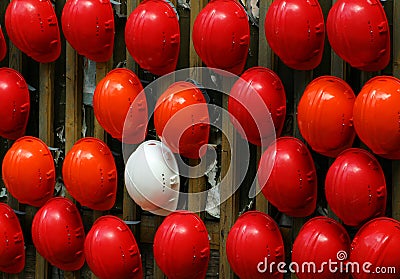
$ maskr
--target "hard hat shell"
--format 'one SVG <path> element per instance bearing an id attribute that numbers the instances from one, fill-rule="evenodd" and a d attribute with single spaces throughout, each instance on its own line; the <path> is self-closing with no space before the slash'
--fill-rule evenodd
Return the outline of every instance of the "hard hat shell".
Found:
<path id="1" fill-rule="evenodd" d="M 380 71 L 388 65 L 390 58 L 390 36 L 389 27 L 385 12 L 380 1 L 376 0 L 364 1 L 366 0 L 338 0 L 332 7 L 329 12 L 327 19 L 327 33 L 330 44 L 332 48 L 344 61 L 348 62 L 351 66 L 364 71 Z"/>
<path id="2" fill-rule="evenodd" d="M 24 135 L 28 122 L 30 107 L 30 98 L 28 86 L 21 74 L 13 69 L 9 68 L 0 68 L 0 120 L 1 118 L 0 127 L 0 136 L 11 140 L 15 140 Z"/>
<path id="3" fill-rule="evenodd" d="M 62 28 L 66 39 L 75 50 L 80 54 L 96 62 L 105 62 L 111 59 L 114 45 L 114 15 L 112 6 L 109 0 L 67 0 L 62 11 Z"/>
<path id="4" fill-rule="evenodd" d="M 64 182 L 67 189 L 71 196 L 77 200 L 81 205 L 86 206 L 92 209 L 104 211 L 112 208 L 116 200 L 117 182 L 117 171 L 114 159 L 110 149 L 102 140 L 90 137 L 79 139 L 67 154 L 64 161 L 62 170 Z"/>
<path id="5" fill-rule="evenodd" d="M 7 46 L 3 32 L 1 26 L 0 27 L 0 61 L 1 61 L 6 57 L 7 51 Z"/>
<path id="6" fill-rule="evenodd" d="M 165 92 L 160 96 L 156 104 L 154 115 L 154 123 L 157 134 L 160 138 L 174 153 L 178 153 L 185 157 L 195 159 L 204 156 L 207 149 L 203 148 L 208 142 L 209 137 L 210 123 L 208 109 L 205 99 L 200 89 L 193 84 L 188 82 L 178 81 L 169 86 Z"/>
<path id="7" fill-rule="evenodd" d="M 327 172 L 325 183 L 325 192 L 327 201 L 332 210 L 346 225 L 357 226 L 370 219 L 376 217 L 381 216 L 385 213 L 386 205 L 386 184 L 384 174 L 380 165 L 373 155 L 365 150 L 357 148 L 351 148 L 341 153 L 336 159 Z"/>
<path id="8" fill-rule="evenodd" d="M 178 166 L 175 158 L 172 152 L 166 145 L 154 140 L 150 140 L 143 143 L 131 154 L 126 164 L 125 173 L 125 183 L 127 191 L 133 200 L 143 209 L 158 215 L 167 215 L 172 211 L 176 211 L 179 196 L 180 180 Z"/>
<path id="9" fill-rule="evenodd" d="M 314 151 L 326 156 L 335 157 L 344 150 L 351 147 L 355 137 L 355 133 L 353 125 L 353 108 L 356 97 L 350 86 L 342 79 L 332 76 L 323 76 L 313 80 L 306 88 L 302 96 L 298 105 L 298 114 L 297 118 L 299 130 L 303 137 Z"/>
<path id="10" fill-rule="evenodd" d="M 11 273 L 20 273 L 24 269 L 25 263 L 25 255 L 24 238 L 22 230 L 18 219 L 12 208 L 6 204 L 0 202 L 0 272 Z"/>
<path id="11" fill-rule="evenodd" d="M 234 0 L 211 0 L 200 12 L 196 18 L 194 23 L 192 37 L 193 43 L 195 50 L 204 63 L 209 67 L 225 70 L 233 74 L 238 75 L 243 71 L 247 58 L 250 41 L 250 31 L 247 14 L 241 4 Z"/>
<path id="12" fill-rule="evenodd" d="M 310 153 L 305 144 L 298 139 L 293 137 L 281 137 L 271 144 L 263 154 L 260 161 L 258 171 L 258 178 L 259 184 L 262 188 L 262 192 L 266 199 L 281 212 L 293 217 L 305 217 L 313 213 L 316 207 L 317 191 L 317 180 L 316 171 L 313 160 Z M 271 168 L 271 173 L 268 172 Z"/>
<path id="13" fill-rule="evenodd" d="M 245 71 L 233 86 L 230 92 L 228 104 L 228 109 L 231 121 L 243 138 L 256 145 L 261 145 L 263 141 L 272 137 L 279 137 L 282 130 L 286 114 L 286 97 L 283 85 L 278 75 L 270 69 L 262 67 L 254 67 Z M 267 119 L 269 114 L 272 119 Z M 237 128 L 242 126 L 242 129 Z"/>
<path id="14" fill-rule="evenodd" d="M 5 20 L 5 25 L 9 38 L 16 47 L 36 61 L 42 63 L 47 63 L 55 61 L 60 56 L 61 50 L 61 43 L 58 22 L 55 12 L 50 0 L 12 0 L 6 9 Z"/>
<path id="15" fill-rule="evenodd" d="M 149 71 L 154 74 L 159 76 L 167 74 L 175 70 L 178 61 L 180 46 L 180 30 L 177 12 L 171 4 L 164 0 L 145 0 L 138 5 L 129 16 L 125 29 L 125 42 L 129 53 L 140 66 L 142 68 Z"/>
<path id="16" fill-rule="evenodd" d="M 339 267 L 340 263 L 345 263 L 350 249 L 350 238 L 347 232 L 341 224 L 331 218 L 319 216 L 309 220 L 301 229 L 293 244 L 292 253 L 292 262 L 296 262 L 299 267 L 296 273 L 297 278 L 302 279 L 344 279 L 350 277 L 345 272 L 337 272 L 335 273 L 328 269 L 328 266 L 320 272 L 319 271 L 323 266 L 324 263 L 333 262 L 337 262 Z M 315 264 L 316 268 L 315 270 L 307 270 L 307 268 L 302 268 L 306 262 Z"/>
<path id="17" fill-rule="evenodd" d="M 68 199 L 60 197 L 56 197 L 49 200 L 35 215 L 32 224 L 32 240 L 38 252 L 48 261 L 53 265 L 63 270 L 70 271 L 78 270 L 83 266 L 85 259 L 83 251 L 84 247 L 85 233 L 81 217 L 75 204 Z"/>
<path id="18" fill-rule="evenodd" d="M 143 278 L 142 263 L 139 249 L 134 236 L 128 226 L 120 219 L 112 215 L 108 215 L 98 218 L 88 233 L 85 241 L 84 250 L 87 263 L 92 272 L 99 278 L 104 279 L 126 278 L 139 279 Z"/>
<path id="19" fill-rule="evenodd" d="M 155 260 L 157 264 L 167 277 L 173 279 L 184 279 L 189 278 L 198 279 L 205 278 L 210 256 L 210 247 L 207 229 L 205 225 L 198 215 L 187 211 L 176 211 L 167 216 L 157 230 L 154 239 L 153 247 Z"/>
<path id="20" fill-rule="evenodd" d="M 354 238 L 351 244 L 350 261 L 360 263 L 360 272 L 352 272 L 352 278 L 357 279 L 395 279 L 399 278 L 398 272 L 400 269 L 400 263 L 398 259 L 400 258 L 400 222 L 391 218 L 381 217 L 372 220 L 363 225 Z M 362 268 L 364 263 L 369 263 L 372 265 L 366 266 L 368 270 Z M 389 273 L 389 268 L 393 269 Z M 376 270 L 376 268 L 381 268 L 380 270 Z M 380 271 L 380 274 L 374 271 Z"/>
<path id="21" fill-rule="evenodd" d="M 16 141 L 7 152 L 4 158 L 2 166 L 2 176 L 6 187 L 10 194 L 14 197 L 21 203 L 37 207 L 43 206 L 53 195 L 55 183 L 55 168 L 52 155 L 46 144 L 37 138 L 29 136 L 25 136 Z"/>
<path id="22" fill-rule="evenodd" d="M 94 114 L 101 126 L 113 137 L 125 143 L 134 144 L 142 142 L 145 138 L 148 119 L 148 114 L 146 98 L 142 85 L 139 79 L 133 72 L 128 69 L 122 68 L 111 70 L 97 85 L 94 93 L 93 102 Z M 123 130 L 129 125 L 131 128 Z M 127 121 L 126 126 L 124 126 L 126 119 Z"/>
<path id="23" fill-rule="evenodd" d="M 354 128 L 361 141 L 367 145 L 375 154 L 390 159 L 400 159 L 400 138 L 398 105 L 400 101 L 400 94 L 399 90 L 400 84 L 400 80 L 394 77 L 388 76 L 379 76 L 371 79 L 363 86 L 355 101 L 353 114 L 354 120 Z"/>
<path id="24" fill-rule="evenodd" d="M 277 54 L 284 64 L 294 69 L 301 70 L 311 70 L 317 67 L 321 62 L 323 53 L 325 36 L 324 16 L 318 1 L 316 0 L 305 1 L 301 0 L 275 0 L 268 9 L 265 20 L 265 36 L 272 50 Z"/>
<path id="25" fill-rule="evenodd" d="M 241 279 L 259 279 L 264 278 L 283 279 L 283 273 L 278 272 L 275 265 L 272 271 L 268 268 L 263 274 L 259 269 L 265 268 L 264 263 L 270 264 L 272 262 L 279 263 L 285 261 L 285 253 L 283 240 L 278 226 L 270 216 L 262 212 L 256 211 L 248 211 L 240 216 L 232 227 L 227 236 L 226 245 L 227 258 L 232 269 Z"/>

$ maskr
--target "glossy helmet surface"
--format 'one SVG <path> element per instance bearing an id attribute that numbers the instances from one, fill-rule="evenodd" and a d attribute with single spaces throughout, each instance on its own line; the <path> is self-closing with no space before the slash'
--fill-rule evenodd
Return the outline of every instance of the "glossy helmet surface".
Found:
<path id="1" fill-rule="evenodd" d="M 327 19 L 327 33 L 330 44 L 332 48 L 344 61 L 348 62 L 351 66 L 364 71 L 378 71 L 384 69 L 388 64 L 390 60 L 390 37 L 389 26 L 385 12 L 379 0 L 337 0 L 329 12 Z"/>
<path id="2" fill-rule="evenodd" d="M 0 27 L 0 61 L 1 61 L 6 57 L 7 51 L 7 46 L 3 32 L 1 26 Z"/>
<path id="3" fill-rule="evenodd" d="M 283 85 L 278 75 L 270 69 L 262 67 L 254 67 L 245 71 L 233 86 L 230 92 L 228 104 L 228 109 L 231 121 L 243 138 L 256 145 L 261 145 L 272 138 L 279 137 L 282 130 L 286 114 L 286 97 Z"/>

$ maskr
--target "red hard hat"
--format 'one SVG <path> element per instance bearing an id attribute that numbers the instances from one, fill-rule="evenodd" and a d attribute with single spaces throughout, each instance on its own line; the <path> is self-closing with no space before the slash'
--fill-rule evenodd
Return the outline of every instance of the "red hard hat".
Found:
<path id="1" fill-rule="evenodd" d="M 67 0 L 64 6 L 62 14 L 62 28 L 66 39 L 70 44 L 79 54 L 87 57 L 87 58 L 96 62 L 106 62 L 111 58 L 114 44 L 114 15 L 112 6 L 109 0 Z"/>
<path id="2" fill-rule="evenodd" d="M 89 267 L 98 278 L 105 279 L 127 278 L 138 279 L 143 278 L 142 263 L 139 249 L 135 239 L 129 227 L 120 219 L 114 216 L 108 215 L 103 216 L 96 220 L 86 237 L 84 250 L 87 263 Z"/>
<path id="3" fill-rule="evenodd" d="M 229 263 L 233 271 L 242 279 L 260 279 L 264 278 L 279 279 L 283 278 L 283 274 L 277 271 L 275 266 L 271 274 L 270 269 L 265 266 L 273 262 L 277 264 L 285 260 L 284 243 L 278 226 L 270 216 L 262 212 L 256 211 L 249 211 L 239 217 L 229 232 L 226 242 L 226 250 Z M 265 268 L 267 272 L 260 272 Z"/>
<path id="4" fill-rule="evenodd" d="M 17 140 L 7 152 L 4 158 L 2 166 L 2 176 L 7 189 L 13 197 L 14 197 L 21 203 L 37 207 L 43 206 L 53 195 L 55 183 L 55 168 L 52 155 L 48 147 L 39 139 L 34 137 L 26 136 Z"/>
<path id="5" fill-rule="evenodd" d="M 12 208 L 6 204 L 0 203 L 0 271 L 7 273 L 20 273 L 24 269 L 25 263 L 25 255 L 24 238 L 22 230 L 18 219 Z"/>
<path id="6" fill-rule="evenodd" d="M 6 57 L 7 51 L 7 46 L 4 36 L 1 26 L 0 27 L 0 61 L 1 61 Z"/>
<path id="7" fill-rule="evenodd" d="M 262 192 L 266 199 L 280 211 L 290 216 L 299 217 L 305 217 L 313 213 L 316 207 L 317 191 L 317 178 L 314 163 L 310 153 L 305 144 L 296 138 L 290 137 L 281 137 L 271 144 L 263 154 L 260 161 L 258 171 L 258 181 L 262 188 Z"/>
<path id="8" fill-rule="evenodd" d="M 250 39 L 250 31 L 248 19 L 246 12 L 239 2 L 233 0 L 211 0 L 201 11 L 195 19 L 192 38 L 195 50 L 204 63 L 209 67 L 225 70 L 237 75 L 243 71 L 247 58 Z"/>
<path id="9" fill-rule="evenodd" d="M 362 141 L 377 155 L 390 159 L 400 159 L 400 141 L 399 118 L 399 111 L 398 106 L 400 102 L 400 80 L 394 77 L 388 76 L 378 76 L 368 81 L 363 87 L 356 99 L 354 106 L 354 126 L 357 134 Z"/>
<path id="10" fill-rule="evenodd" d="M 5 24 L 8 35 L 14 45 L 23 52 L 38 62 L 43 63 L 47 63 L 55 61 L 60 56 L 61 50 L 61 43 L 58 22 L 54 9 L 50 0 L 12 0 L 6 9 L 5 20 Z"/>
<path id="11" fill-rule="evenodd" d="M 260 67 L 253 67 L 244 72 L 232 87 L 229 97 L 228 109 L 230 113 L 230 118 L 233 124 L 241 134 L 243 138 L 256 145 L 261 145 L 262 141 L 277 137 L 279 137 L 283 127 L 286 113 L 286 97 L 283 85 L 277 74 L 268 68 Z M 267 117 L 271 114 L 271 118 Z"/>
<path id="12" fill-rule="evenodd" d="M 119 68 L 111 71 L 97 84 L 93 99 L 93 105 L 95 117 L 103 128 L 113 137 L 125 143 L 134 144 L 142 142 L 145 138 L 148 119 L 148 115 L 146 97 L 141 83 L 138 77 L 130 70 L 123 68 Z M 124 126 L 126 119 L 127 121 L 126 126 Z"/>
<path id="13" fill-rule="evenodd" d="M 28 86 L 21 74 L 13 69 L 9 68 L 0 68 L 0 120 L 1 118 L 0 127 L 0 136 L 11 140 L 15 140 L 24 135 L 28 121 L 30 108 L 30 98 Z"/>
<path id="14" fill-rule="evenodd" d="M 287 66 L 299 70 L 311 70 L 319 65 L 322 59 L 325 36 L 324 17 L 320 6 L 317 0 L 304 1 L 300 0 L 274 0 L 268 10 L 265 19 L 265 33 L 267 41 L 271 48 Z"/>
<path id="15" fill-rule="evenodd" d="M 370 219 L 384 214 L 386 206 L 386 184 L 384 174 L 379 163 L 372 154 L 362 149 L 356 148 L 351 148 L 341 153 L 328 170 L 325 183 L 325 192 L 327 201 L 333 211 L 346 225 L 357 226 Z"/>
<path id="16" fill-rule="evenodd" d="M 178 18 L 176 10 L 171 4 L 164 0 L 145 0 L 139 4 L 137 8 L 131 13 L 127 21 L 125 29 L 125 40 L 127 48 L 130 54 L 139 65 L 143 69 L 147 70 L 156 75 L 165 75 L 175 70 L 178 61 L 180 46 L 180 30 Z"/>
<path id="17" fill-rule="evenodd" d="M 201 157 L 205 154 L 206 149 L 202 147 L 208 143 L 210 127 L 208 109 L 205 99 L 200 89 L 191 83 L 179 81 L 174 83 L 159 97 L 154 114 L 154 123 L 157 134 L 162 140 L 174 153 L 178 153 L 188 158 L 197 158 Z"/>
<path id="18" fill-rule="evenodd" d="M 329 262 L 337 262 L 336 268 L 338 268 L 340 264 L 346 263 L 350 248 L 350 238 L 344 227 L 334 220 L 327 217 L 315 217 L 308 221 L 301 229 L 293 244 L 292 253 L 292 262 L 296 262 L 298 264 L 299 268 L 296 273 L 297 279 L 343 279 L 348 278 L 348 274 L 344 273 L 336 272 L 331 271 L 328 266 L 320 272 L 319 271 L 323 265 Z M 316 268 L 315 270 L 312 269 L 302 268 L 306 262 L 315 264 Z"/>
<path id="19" fill-rule="evenodd" d="M 346 82 L 339 78 L 332 76 L 322 76 L 312 81 L 306 88 L 300 100 L 298 107 L 298 115 L 297 119 L 299 129 L 303 137 L 311 147 L 315 151 L 323 155 L 331 157 L 335 157 L 344 150 L 352 146 L 355 136 L 355 132 L 353 126 L 353 110 L 355 99 L 355 95 L 351 88 Z"/>
<path id="20" fill-rule="evenodd" d="M 82 205 L 90 208 L 96 210 L 104 211 L 112 208 L 116 200 L 117 182 L 117 171 L 113 156 L 108 146 L 100 140 L 95 138 L 88 137 L 78 140 L 68 153 L 65 158 L 62 171 L 65 185 L 69 193 Z"/>
<path id="21" fill-rule="evenodd" d="M 210 256 L 210 248 L 208 232 L 202 220 L 194 213 L 186 211 L 176 211 L 166 217 L 158 229 L 155 235 L 153 248 L 155 260 L 157 264 L 167 277 L 173 279 L 184 279 L 189 278 L 198 279 L 205 278 Z"/>
<path id="22" fill-rule="evenodd" d="M 400 264 L 399 260 L 400 256 L 400 222 L 394 219 L 383 217 L 371 220 L 367 223 L 358 231 L 351 244 L 350 261 L 359 263 L 360 268 L 359 272 L 352 272 L 352 278 L 357 279 L 398 279 L 399 277 Z"/>
<path id="23" fill-rule="evenodd" d="M 339 56 L 353 67 L 365 71 L 380 71 L 388 65 L 390 58 L 390 38 L 389 27 L 385 12 L 379 0 L 339 0 L 332 6 L 327 18 L 327 33 L 330 44 L 332 48 Z"/>
<path id="24" fill-rule="evenodd" d="M 83 265 L 85 261 L 83 250 L 84 246 L 85 234 L 81 217 L 77 208 L 69 199 L 58 197 L 49 200 L 35 215 L 32 224 L 32 240 L 38 252 L 48 261 L 53 265 L 63 270 L 72 271 L 80 269 Z"/>

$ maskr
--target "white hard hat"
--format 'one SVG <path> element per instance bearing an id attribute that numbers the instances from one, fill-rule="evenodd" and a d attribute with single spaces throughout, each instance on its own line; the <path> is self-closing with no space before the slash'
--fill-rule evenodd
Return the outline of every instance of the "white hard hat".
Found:
<path id="1" fill-rule="evenodd" d="M 125 174 L 125 182 L 127 190 L 132 199 L 144 210 L 149 211 L 158 215 L 167 215 L 171 212 L 176 210 L 179 196 L 180 181 L 178 165 L 174 156 L 170 149 L 159 141 L 151 140 L 142 143 L 131 155 L 126 163 Z"/>

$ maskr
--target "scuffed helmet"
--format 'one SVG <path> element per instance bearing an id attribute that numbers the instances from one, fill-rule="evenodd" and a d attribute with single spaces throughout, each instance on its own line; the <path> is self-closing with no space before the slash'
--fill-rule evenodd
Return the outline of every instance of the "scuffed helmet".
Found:
<path id="1" fill-rule="evenodd" d="M 283 279 L 283 274 L 277 271 L 276 266 L 272 269 L 266 266 L 272 262 L 279 263 L 285 260 L 285 253 L 283 240 L 278 226 L 270 216 L 262 212 L 256 211 L 249 211 L 240 216 L 230 230 L 226 242 L 226 249 L 228 261 L 233 271 L 242 279 L 260 279 L 264 278 L 279 279 Z M 266 272 L 261 272 L 264 268 Z"/>
<path id="2" fill-rule="evenodd" d="M 316 207 L 317 191 L 317 178 L 316 171 L 313 160 L 310 153 L 305 144 L 298 139 L 293 137 L 281 137 L 271 144 L 263 154 L 260 161 L 258 171 L 258 178 L 259 184 L 262 188 L 262 192 L 266 199 L 281 212 L 293 217 L 305 217 L 313 213 Z"/>
<path id="3" fill-rule="evenodd" d="M 384 69 L 388 64 L 390 60 L 390 36 L 389 27 L 385 12 L 379 0 L 337 0 L 329 12 L 327 19 L 327 33 L 330 44 L 332 48 L 344 61 L 348 62 L 351 66 L 364 71 L 378 71 Z"/>
<path id="4" fill-rule="evenodd" d="M 85 242 L 84 251 L 87 263 L 92 272 L 99 278 L 105 279 L 126 278 L 139 279 L 143 278 L 142 263 L 139 249 L 135 239 L 129 227 L 120 219 L 111 215 L 103 216 L 96 220 L 86 237 Z"/>
<path id="5" fill-rule="evenodd" d="M 326 217 L 316 217 L 309 220 L 301 229 L 293 244 L 292 253 L 292 262 L 297 263 L 300 268 L 297 270 L 296 275 L 298 279 L 347 279 L 348 275 L 344 272 L 343 273 L 331 271 L 326 264 L 323 270 L 320 269 L 328 262 L 334 262 L 338 263 L 335 267 L 346 263 L 350 248 L 350 238 L 347 232 L 341 224 L 330 218 Z M 307 263 L 313 263 L 317 268 L 317 270 L 302 268 Z"/>
<path id="6" fill-rule="evenodd" d="M 297 118 L 299 130 L 303 137 L 314 151 L 326 156 L 335 157 L 344 150 L 351 147 L 355 137 L 355 133 L 353 125 L 353 110 L 355 99 L 355 95 L 350 86 L 342 79 L 332 76 L 322 76 L 312 81 L 306 88 L 302 96 L 298 105 L 298 116 Z"/>
<path id="7" fill-rule="evenodd" d="M 80 54 L 96 62 L 107 62 L 111 57 L 113 52 L 114 42 L 114 15 L 112 6 L 109 0 L 67 0 L 64 6 L 62 14 L 62 28 L 66 39 L 75 50 Z"/>
<path id="8" fill-rule="evenodd" d="M 195 50 L 204 63 L 211 68 L 221 69 L 232 73 L 238 75 L 243 71 L 247 58 L 250 41 L 250 31 L 248 19 L 246 12 L 239 2 L 232 0 L 211 0 L 199 13 L 194 22 L 192 39 Z"/>
<path id="9" fill-rule="evenodd" d="M 205 225 L 198 215 L 187 211 L 176 211 L 167 216 L 157 230 L 154 239 L 153 247 L 155 260 L 160 269 L 165 273 L 168 278 L 179 279 L 193 278 L 198 279 L 205 278 L 206 273 L 210 256 L 210 247 L 207 229 Z"/>
<path id="10" fill-rule="evenodd" d="M 61 45 L 60 34 L 57 17 L 55 13 L 54 9 L 50 0 L 12 0 L 6 9 L 5 20 L 5 25 L 9 38 L 16 47 L 36 61 L 42 63 L 47 63 L 55 61 L 61 55 Z"/>
<path id="11" fill-rule="evenodd" d="M 90 208 L 96 210 L 104 211 L 112 208 L 116 200 L 117 184 L 117 171 L 113 156 L 108 146 L 102 141 L 95 138 L 88 137 L 78 140 L 67 154 L 64 161 L 62 170 L 64 182 L 67 189 L 71 196 L 77 200 L 82 205 Z"/>
<path id="12" fill-rule="evenodd" d="M 0 27 L 0 61 L 1 61 L 6 57 L 7 51 L 7 46 L 3 32 L 1 26 Z"/>
<path id="13" fill-rule="evenodd" d="M 317 67 L 321 62 L 323 53 L 325 36 L 324 16 L 318 1 L 316 0 L 305 1 L 301 0 L 275 0 L 268 9 L 265 20 L 265 33 L 268 43 L 273 51 L 277 54 L 284 64 L 294 69 L 301 70 L 311 70 Z"/>
<path id="14" fill-rule="evenodd" d="M 327 172 L 325 183 L 325 192 L 327 201 L 332 210 L 346 225 L 357 226 L 372 218 L 384 215 L 386 207 L 386 184 L 384 174 L 378 161 L 368 152 L 362 149 L 356 148 L 351 148 L 341 153 L 336 159 Z"/>
<path id="15" fill-rule="evenodd" d="M 400 102 L 400 94 L 399 90 L 400 84 L 400 80 L 394 77 L 388 76 L 379 76 L 371 79 L 363 86 L 355 101 L 353 114 L 355 131 L 363 143 L 364 143 L 376 154 L 385 158 L 392 159 L 400 159 L 400 141 L 399 118 L 399 112 L 398 105 Z"/>
<path id="16" fill-rule="evenodd" d="M 400 258 L 400 222 L 390 218 L 382 217 L 371 220 L 367 223 L 358 231 L 351 244 L 350 258 L 350 262 L 355 262 L 360 263 L 359 273 L 356 269 L 352 274 L 352 278 L 357 279 L 395 279 L 399 278 L 400 263 L 398 259 Z"/>
<path id="17" fill-rule="evenodd" d="M 157 102 L 154 114 L 154 123 L 157 134 L 160 138 L 174 153 L 178 153 L 185 157 L 196 159 L 204 156 L 206 150 L 205 146 L 208 142 L 209 137 L 210 123 L 208 109 L 205 99 L 200 89 L 192 83 L 179 81 L 172 84 L 159 98 Z"/>
<path id="18" fill-rule="evenodd" d="M 30 106 L 30 97 L 27 83 L 21 74 L 13 69 L 9 68 L 0 68 L 0 120 L 1 118 L 0 127 L 0 136 L 7 139 L 16 140 L 25 134 L 29 116 Z"/>
<path id="19" fill-rule="evenodd" d="M 268 68 L 260 67 L 253 67 L 243 73 L 233 86 L 230 92 L 228 106 L 231 121 L 243 138 L 256 145 L 260 145 L 265 141 L 272 138 L 279 137 L 282 130 L 286 114 L 286 97 L 283 85 L 277 74 Z M 271 118 L 267 118 L 269 114 Z"/>
<path id="20" fill-rule="evenodd" d="M 79 270 L 83 265 L 85 261 L 84 252 L 83 254 L 85 236 L 83 224 L 79 212 L 74 203 L 65 198 L 57 197 L 49 200 L 35 215 L 32 224 L 32 240 L 38 252 L 48 261 L 53 265 L 63 270 L 70 271 Z"/>
<path id="21" fill-rule="evenodd" d="M 0 243 L 0 271 L 7 273 L 20 273 L 24 269 L 25 263 L 25 255 L 24 238 L 22 230 L 18 219 L 12 208 L 6 204 L 0 202 L 0 236 L 1 234 Z"/>
<path id="22" fill-rule="evenodd" d="M 179 196 L 180 180 L 177 162 L 171 150 L 165 145 L 158 141 L 151 140 L 143 143 L 131 154 L 126 164 L 125 173 L 125 184 L 128 192 L 132 199 L 143 209 L 158 215 L 167 215 L 172 211 L 176 211 Z"/>
<path id="23" fill-rule="evenodd" d="M 139 65 L 142 68 L 149 71 L 154 74 L 159 76 L 167 74 L 175 70 L 178 61 L 180 46 L 180 28 L 177 13 L 175 9 L 169 1 L 163 0 L 145 0 L 138 5 L 129 16 L 125 29 L 125 40 L 127 48 L 130 54 Z"/>
<path id="24" fill-rule="evenodd" d="M 2 176 L 6 187 L 10 194 L 14 197 L 21 203 L 37 207 L 43 206 L 53 195 L 55 183 L 55 169 L 53 157 L 47 145 L 39 139 L 34 137 L 26 136 L 17 140 L 7 152 L 4 158 L 2 166 Z"/>
<path id="25" fill-rule="evenodd" d="M 148 119 L 148 114 L 146 97 L 141 83 L 138 77 L 130 70 L 122 68 L 111 70 L 97 85 L 94 93 L 93 102 L 94 114 L 100 124 L 112 137 L 129 144 L 136 144 L 142 142 L 145 138 Z"/>

